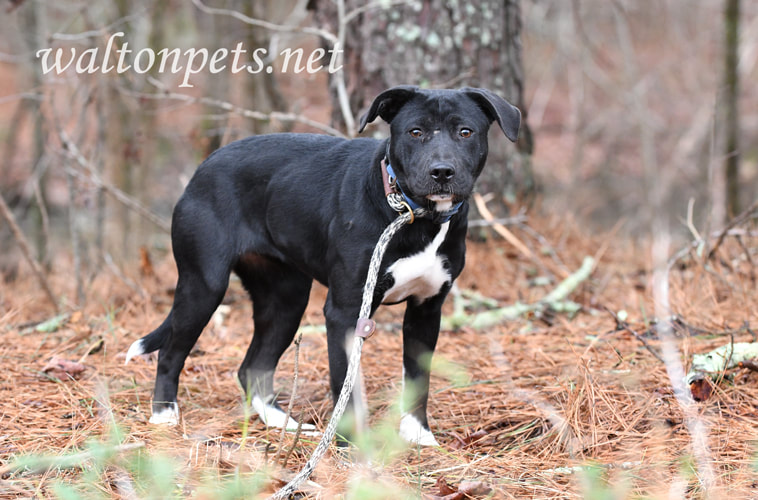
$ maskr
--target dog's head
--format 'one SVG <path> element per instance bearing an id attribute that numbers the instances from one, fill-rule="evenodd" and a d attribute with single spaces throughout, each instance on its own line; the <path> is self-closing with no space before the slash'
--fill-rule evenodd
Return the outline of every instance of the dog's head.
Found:
<path id="1" fill-rule="evenodd" d="M 359 132 L 369 123 L 380 117 L 390 124 L 391 133 L 388 158 L 404 192 L 420 205 L 439 210 L 446 210 L 452 204 L 465 200 L 471 194 L 474 184 L 485 163 L 488 150 L 487 133 L 492 122 L 497 121 L 504 134 L 512 141 L 516 141 L 521 119 L 520 111 L 501 97 L 486 89 L 464 88 L 457 90 L 424 90 L 410 86 L 397 86 L 382 92 L 373 102 L 361 120 Z"/>

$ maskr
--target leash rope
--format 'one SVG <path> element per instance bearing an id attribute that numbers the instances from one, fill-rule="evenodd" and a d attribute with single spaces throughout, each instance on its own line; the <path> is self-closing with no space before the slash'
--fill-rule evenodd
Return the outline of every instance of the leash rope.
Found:
<path id="1" fill-rule="evenodd" d="M 429 212 L 424 208 L 405 211 L 406 204 L 399 210 L 390 204 L 400 214 L 383 232 L 376 244 L 370 262 L 362 297 L 362 301 L 345 380 L 339 397 L 330 420 L 318 444 L 308 461 L 300 472 L 288 483 L 276 492 L 270 499 L 277 500 L 289 498 L 302 483 L 309 478 L 315 468 L 326 452 L 335 435 L 337 426 L 346 408 L 355 383 L 360 365 L 360 360 L 363 343 L 374 331 L 375 323 L 370 318 L 373 295 L 383 257 L 389 243 L 400 228 L 407 223 L 412 223 L 416 216 L 423 217 Z"/>

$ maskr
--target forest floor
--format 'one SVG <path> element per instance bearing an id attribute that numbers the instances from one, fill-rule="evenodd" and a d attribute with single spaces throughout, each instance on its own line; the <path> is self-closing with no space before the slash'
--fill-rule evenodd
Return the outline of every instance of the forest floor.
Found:
<path id="1" fill-rule="evenodd" d="M 538 302 L 589 255 L 598 259 L 593 273 L 569 297 L 583 307 L 573 316 L 555 312 L 528 315 L 482 330 L 443 331 L 436 351 L 429 405 L 430 424 L 441 447 L 417 449 L 398 443 L 396 406 L 401 384 L 400 306 L 382 308 L 376 316 L 380 331 L 365 344 L 362 365 L 370 413 L 370 429 L 362 443 L 360 465 L 347 465 L 342 456 L 329 452 L 302 491 L 311 498 L 418 498 L 719 498 L 755 498 L 758 494 L 755 441 L 758 418 L 758 375 L 743 367 L 726 373 L 696 402 L 682 405 L 675 396 L 667 367 L 659 358 L 664 346 L 657 334 L 652 300 L 650 254 L 647 245 L 628 242 L 613 233 L 591 237 L 571 220 L 534 218 L 512 231 L 538 256 L 531 261 L 499 239 L 469 243 L 467 266 L 457 285 L 505 304 Z M 173 429 L 148 425 L 156 358 L 144 357 L 123 365 L 128 345 L 160 324 L 171 304 L 175 273 L 171 257 L 156 256 L 126 273 L 133 284 L 105 270 L 89 285 L 86 308 L 68 307 L 58 322 L 39 323 L 54 316 L 31 275 L 23 275 L 0 289 L 0 476 L 0 496 L 161 498 L 166 496 L 210 498 L 267 496 L 301 468 L 315 446 L 315 439 L 267 429 L 254 417 L 246 420 L 235 376 L 252 334 L 249 300 L 234 280 L 225 300 L 226 314 L 217 313 L 187 361 L 180 383 L 181 424 Z M 710 260 L 687 253 L 672 266 L 669 287 L 677 360 L 687 369 L 693 356 L 732 342 L 751 342 L 756 323 L 755 240 L 727 237 Z M 325 290 L 315 286 L 299 351 L 292 345 L 283 358 L 275 379 L 283 408 L 288 406 L 297 354 L 298 379 L 292 414 L 323 429 L 331 413 L 325 336 L 320 330 Z M 57 264 L 50 284 L 73 295 L 70 266 Z M 44 368 L 54 358 L 77 362 L 59 371 Z M 452 297 L 444 312 L 452 313 Z"/>

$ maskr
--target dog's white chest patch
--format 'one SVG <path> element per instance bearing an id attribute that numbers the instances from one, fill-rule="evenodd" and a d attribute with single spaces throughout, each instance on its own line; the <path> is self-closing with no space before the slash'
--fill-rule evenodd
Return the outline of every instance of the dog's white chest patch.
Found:
<path id="1" fill-rule="evenodd" d="M 438 294 L 440 290 L 450 279 L 450 274 L 445 267 L 443 257 L 437 254 L 439 248 L 445 239 L 449 225 L 449 221 L 441 225 L 438 233 L 430 244 L 422 251 L 411 256 L 399 259 L 390 266 L 387 271 L 392 275 L 394 282 L 393 286 L 386 292 L 383 299 L 383 303 L 396 303 L 413 296 L 421 302 Z"/>

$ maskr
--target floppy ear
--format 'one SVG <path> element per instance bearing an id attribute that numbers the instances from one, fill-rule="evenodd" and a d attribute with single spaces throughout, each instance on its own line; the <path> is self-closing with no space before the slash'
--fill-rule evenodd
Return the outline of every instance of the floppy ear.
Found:
<path id="1" fill-rule="evenodd" d="M 521 120 L 521 112 L 514 106 L 498 95 L 486 89 L 474 88 L 463 88 L 459 90 L 463 92 L 477 103 L 491 121 L 497 121 L 504 134 L 512 141 L 515 142 L 517 138 Z"/>
<path id="2" fill-rule="evenodd" d="M 379 115 L 385 122 L 390 122 L 395 116 L 406 102 L 411 99 L 419 87 L 403 85 L 391 88 L 381 93 L 375 98 L 368 111 L 361 119 L 358 133 L 362 132 L 368 123 L 373 122 Z"/>

